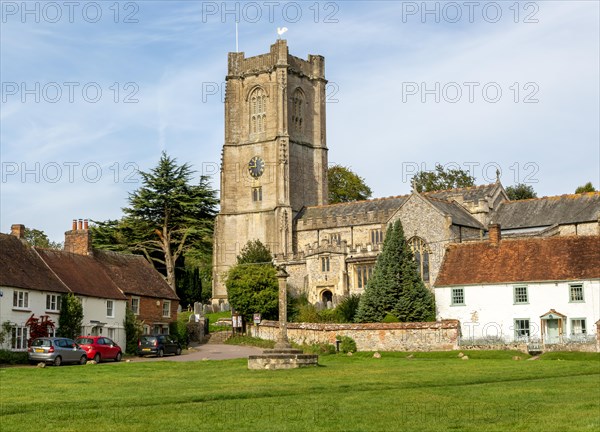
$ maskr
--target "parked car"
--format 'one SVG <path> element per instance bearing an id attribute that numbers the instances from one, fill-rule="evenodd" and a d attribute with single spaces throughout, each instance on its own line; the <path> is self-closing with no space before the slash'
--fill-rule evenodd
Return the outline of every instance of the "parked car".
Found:
<path id="1" fill-rule="evenodd" d="M 109 338 L 101 336 L 81 336 L 74 341 L 86 351 L 87 357 L 88 359 L 93 360 L 97 363 L 99 363 L 103 360 L 111 359 L 118 362 L 122 359 L 122 349 L 113 341 Z"/>
<path id="2" fill-rule="evenodd" d="M 50 363 L 59 366 L 64 363 L 78 363 L 82 365 L 86 364 L 87 360 L 87 355 L 85 351 L 71 339 L 58 337 L 44 337 L 34 339 L 31 345 L 28 349 L 28 359 L 30 363 L 41 363 L 39 362 Z"/>
<path id="3" fill-rule="evenodd" d="M 165 354 L 181 355 L 182 349 L 181 344 L 176 339 L 169 335 L 144 335 L 139 338 L 137 352 L 138 356 L 155 355 L 161 357 Z"/>

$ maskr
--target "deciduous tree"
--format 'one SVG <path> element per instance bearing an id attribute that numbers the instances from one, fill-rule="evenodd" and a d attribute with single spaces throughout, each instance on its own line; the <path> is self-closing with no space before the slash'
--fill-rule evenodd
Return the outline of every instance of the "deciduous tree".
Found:
<path id="1" fill-rule="evenodd" d="M 72 293 L 67 294 L 62 296 L 61 308 L 59 317 L 58 328 L 56 332 L 57 336 L 65 337 L 75 339 L 80 333 L 83 320 L 83 308 L 80 300 Z"/>
<path id="2" fill-rule="evenodd" d="M 412 180 L 414 187 L 417 192 L 428 192 L 456 188 L 461 188 L 474 186 L 475 182 L 475 177 L 471 176 L 468 171 L 465 171 L 459 168 L 446 170 L 441 164 L 436 164 L 435 171 L 421 171 L 412 178 Z"/>
<path id="3" fill-rule="evenodd" d="M 253 313 L 261 313 L 264 319 L 278 319 L 278 282 L 274 265 L 269 251 L 260 241 L 256 240 L 247 243 L 237 258 L 237 264 L 229 270 L 226 281 L 229 302 L 233 308 L 243 316 L 246 321 L 251 321 Z"/>
<path id="4" fill-rule="evenodd" d="M 596 190 L 591 182 L 587 182 L 586 184 L 578 187 L 577 188 L 575 191 L 576 194 L 584 193 L 589 192 L 595 192 Z"/>
<path id="5" fill-rule="evenodd" d="M 364 179 L 356 174 L 349 168 L 337 164 L 328 168 L 327 174 L 328 176 L 328 198 L 330 204 L 345 202 L 349 202 L 368 199 L 372 196 L 372 191 L 366 184 Z"/>
<path id="6" fill-rule="evenodd" d="M 537 195 L 532 186 L 521 183 L 506 188 L 506 193 L 510 200 L 522 200 L 526 199 L 537 198 Z"/>

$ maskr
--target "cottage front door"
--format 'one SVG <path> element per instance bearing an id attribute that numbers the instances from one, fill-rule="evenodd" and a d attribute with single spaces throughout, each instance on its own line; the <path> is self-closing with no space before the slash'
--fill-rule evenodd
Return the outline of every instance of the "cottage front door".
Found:
<path id="1" fill-rule="evenodd" d="M 546 344 L 554 344 L 559 343 L 559 324 L 558 319 L 548 319 L 546 322 L 547 334 Z"/>

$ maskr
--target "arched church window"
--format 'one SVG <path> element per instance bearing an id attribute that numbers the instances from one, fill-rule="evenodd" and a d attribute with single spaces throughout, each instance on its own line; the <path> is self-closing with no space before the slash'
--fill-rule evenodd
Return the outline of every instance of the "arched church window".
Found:
<path id="1" fill-rule="evenodd" d="M 418 237 L 414 237 L 409 240 L 409 244 L 413 252 L 415 260 L 417 264 L 417 268 L 423 281 L 428 283 L 430 279 L 429 272 L 429 263 L 430 251 L 426 243 L 422 238 Z"/>
<path id="2" fill-rule="evenodd" d="M 265 91 L 259 87 L 254 90 L 249 98 L 250 112 L 250 133 L 258 133 L 266 131 L 266 101 L 267 97 Z"/>
<path id="3" fill-rule="evenodd" d="M 299 88 L 294 91 L 292 98 L 292 116 L 291 120 L 292 122 L 293 130 L 297 132 L 303 132 L 304 124 L 304 95 Z"/>

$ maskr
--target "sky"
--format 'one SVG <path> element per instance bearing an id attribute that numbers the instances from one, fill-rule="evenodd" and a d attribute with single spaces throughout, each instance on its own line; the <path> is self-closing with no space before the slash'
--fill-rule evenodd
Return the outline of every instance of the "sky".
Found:
<path id="1" fill-rule="evenodd" d="M 346 165 L 366 180 L 375 198 L 410 193 L 410 179 L 419 170 L 433 170 L 436 164 L 470 171 L 479 185 L 493 182 L 499 169 L 504 187 L 519 183 L 531 185 L 540 197 L 573 193 L 576 187 L 591 181 L 597 189 L 600 185 L 599 1 L 400 2 L 350 1 L 331 2 L 75 1 L 1 1 L 0 31 L 0 177 L 0 232 L 8 232 L 17 223 L 42 230 L 54 241 L 62 241 L 74 217 L 100 221 L 121 218 L 129 193 L 141 186 L 138 170 L 147 171 L 156 165 L 162 151 L 193 166 L 197 175 L 212 175 L 213 187 L 218 190 L 220 154 L 224 138 L 224 82 L 227 69 L 227 53 L 236 50 L 236 20 L 239 49 L 248 57 L 266 53 L 277 38 L 277 27 L 284 27 L 291 55 L 303 58 L 315 53 L 325 57 L 327 84 L 327 139 L 330 163 Z"/>

